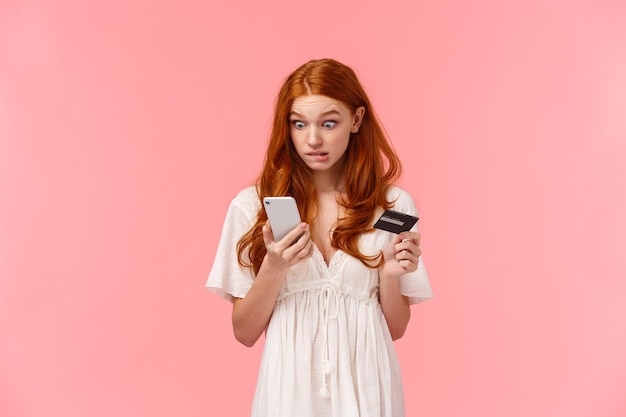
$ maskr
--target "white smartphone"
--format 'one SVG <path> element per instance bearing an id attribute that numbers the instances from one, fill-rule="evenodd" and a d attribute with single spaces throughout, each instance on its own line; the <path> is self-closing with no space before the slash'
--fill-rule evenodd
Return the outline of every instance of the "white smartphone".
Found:
<path id="1" fill-rule="evenodd" d="M 263 200 L 265 210 L 269 220 L 275 241 L 279 241 L 287 234 L 301 223 L 301 220 L 295 199 L 292 197 L 286 196 L 288 197 L 265 197 Z"/>

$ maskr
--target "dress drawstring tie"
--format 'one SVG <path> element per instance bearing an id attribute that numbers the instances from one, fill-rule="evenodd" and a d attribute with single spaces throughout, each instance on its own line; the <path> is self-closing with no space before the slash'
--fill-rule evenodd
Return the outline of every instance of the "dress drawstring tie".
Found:
<path id="1" fill-rule="evenodd" d="M 332 368 L 330 361 L 330 350 L 328 341 L 329 337 L 328 333 L 329 329 L 329 321 L 337 319 L 338 315 L 339 300 L 339 296 L 334 287 L 327 283 L 321 288 L 320 299 L 320 307 L 322 314 L 323 337 L 322 356 L 322 386 L 320 390 L 320 395 L 325 398 L 330 397 L 330 392 L 328 386 L 328 381 Z M 331 309 L 335 311 L 331 315 Z"/>

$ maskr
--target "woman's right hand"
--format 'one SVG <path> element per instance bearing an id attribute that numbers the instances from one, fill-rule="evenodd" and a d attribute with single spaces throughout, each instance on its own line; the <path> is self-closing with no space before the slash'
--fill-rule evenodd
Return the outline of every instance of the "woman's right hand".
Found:
<path id="1" fill-rule="evenodd" d="M 266 260 L 270 264 L 272 268 L 286 269 L 310 257 L 313 252 L 313 244 L 310 233 L 310 226 L 306 223 L 302 222 L 279 241 L 275 241 L 273 235 L 269 219 L 262 228 L 263 237 L 267 253 Z"/>
<path id="2" fill-rule="evenodd" d="M 313 249 L 309 225 L 305 223 L 300 224 L 279 241 L 275 240 L 268 220 L 262 229 L 263 237 L 267 252 L 260 269 L 255 278 L 252 286 L 244 298 L 237 298 L 233 300 L 233 310 L 232 315 L 233 329 L 236 339 L 246 346 L 253 346 L 267 327 L 272 314 L 279 293 L 287 273 L 288 268 L 311 256 Z"/>

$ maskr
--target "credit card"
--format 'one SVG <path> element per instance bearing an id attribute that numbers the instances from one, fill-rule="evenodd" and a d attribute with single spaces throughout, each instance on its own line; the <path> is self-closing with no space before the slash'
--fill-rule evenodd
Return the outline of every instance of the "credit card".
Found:
<path id="1" fill-rule="evenodd" d="M 414 226 L 418 220 L 418 217 L 413 216 L 392 210 L 386 210 L 372 227 L 398 234 L 405 231 L 409 231 Z"/>

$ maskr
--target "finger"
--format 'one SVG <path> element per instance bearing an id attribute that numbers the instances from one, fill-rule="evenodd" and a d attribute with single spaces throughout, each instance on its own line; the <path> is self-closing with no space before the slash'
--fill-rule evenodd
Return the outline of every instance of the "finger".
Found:
<path id="1" fill-rule="evenodd" d="M 390 255 L 398 251 L 396 247 L 396 246 L 402 242 L 402 238 L 400 234 L 396 234 L 387 245 L 385 248 L 385 252 L 386 252 Z"/>
<path id="2" fill-rule="evenodd" d="M 310 230 L 305 228 L 305 231 L 301 233 L 295 242 L 291 246 L 289 249 L 295 254 L 299 255 L 302 251 L 306 251 L 307 249 L 312 243 L 310 235 Z"/>
<path id="3" fill-rule="evenodd" d="M 307 223 L 302 223 L 288 233 L 279 243 L 282 249 L 286 250 L 290 248 L 292 253 L 295 253 L 302 249 L 310 238 L 310 231 L 309 227 Z"/>
<path id="4" fill-rule="evenodd" d="M 403 241 L 403 237 L 402 234 L 396 234 L 392 240 L 393 245 L 395 245 Z"/>
<path id="5" fill-rule="evenodd" d="M 311 240 L 303 236 L 298 243 L 293 245 L 284 252 L 285 258 L 295 260 L 299 262 L 312 256 L 313 252 L 313 244 Z M 306 241 L 301 248 L 301 244 L 306 240 Z"/>
<path id="6" fill-rule="evenodd" d="M 399 262 L 405 260 L 412 262 L 417 263 L 421 255 L 421 251 L 419 247 L 412 241 L 405 241 L 395 246 L 396 248 L 395 259 Z"/>
<path id="7" fill-rule="evenodd" d="M 311 257 L 313 253 L 313 244 L 311 240 L 309 239 L 306 244 L 304 248 L 298 253 L 299 259 L 302 260 Z"/>
<path id="8" fill-rule="evenodd" d="M 401 241 L 405 241 L 407 240 L 411 241 L 415 241 L 418 245 L 421 239 L 421 235 L 419 232 L 405 231 L 407 232 L 403 232 L 398 235 L 400 237 Z"/>
<path id="9" fill-rule="evenodd" d="M 417 264 L 419 257 L 412 253 L 408 251 L 402 251 L 397 253 L 395 258 L 398 263 L 400 263 L 404 261 L 406 261 Z"/>
<path id="10" fill-rule="evenodd" d="M 274 243 L 274 239 L 271 227 L 269 220 L 263 225 L 262 229 L 262 233 L 264 242 L 266 247 L 271 244 Z"/>
<path id="11" fill-rule="evenodd" d="M 417 244 L 412 240 L 407 240 L 399 243 L 394 246 L 394 249 L 396 253 L 402 252 L 403 251 L 407 251 L 415 255 L 419 256 L 421 253 L 421 251 L 418 244 Z"/>
<path id="12" fill-rule="evenodd" d="M 401 260 L 403 261 L 399 261 L 398 263 L 401 267 L 405 269 L 406 272 L 415 272 L 413 271 L 417 270 L 417 264 L 408 260 Z"/>
<path id="13" fill-rule="evenodd" d="M 417 257 L 421 256 L 422 251 L 421 250 L 419 247 L 413 245 L 408 247 L 407 247 L 400 251 L 397 252 L 404 252 L 409 253 L 415 257 Z"/>

